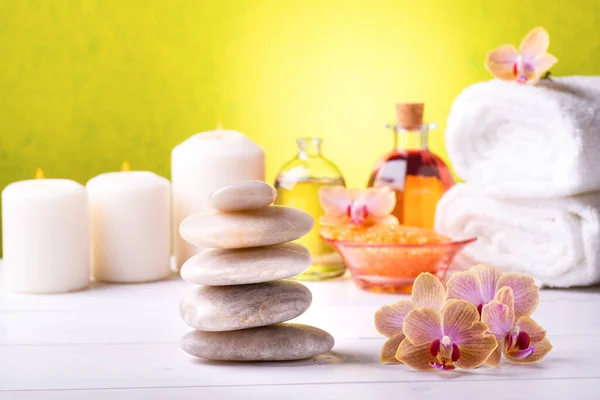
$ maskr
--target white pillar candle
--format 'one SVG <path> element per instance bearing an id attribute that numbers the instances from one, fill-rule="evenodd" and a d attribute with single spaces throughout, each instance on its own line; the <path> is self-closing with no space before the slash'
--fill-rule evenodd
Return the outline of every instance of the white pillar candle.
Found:
<path id="1" fill-rule="evenodd" d="M 170 185 L 168 180 L 151 172 L 145 171 L 121 171 L 102 174 L 90 179 L 86 185 L 90 203 L 92 234 L 92 274 L 96 280 L 110 282 L 143 282 L 159 280 L 167 277 L 170 270 Z"/>
<path id="2" fill-rule="evenodd" d="M 9 185 L 2 192 L 3 263 L 6 285 L 11 291 L 31 293 L 59 293 L 79 290 L 88 286 L 90 271 L 90 240 L 88 198 L 85 187 L 71 180 L 61 179 L 38 179 L 16 182 Z"/>
<path id="3" fill-rule="evenodd" d="M 263 149 L 239 132 L 230 130 L 217 129 L 217 130 L 196 134 L 174 148 L 172 152 L 172 172 L 173 210 L 174 214 L 173 223 L 174 245 L 177 270 L 190 257 L 198 252 L 198 248 L 184 241 L 179 234 L 179 226 L 186 217 L 197 212 L 210 212 L 208 197 L 214 191 L 224 186 L 245 180 L 265 180 L 265 158 Z"/>

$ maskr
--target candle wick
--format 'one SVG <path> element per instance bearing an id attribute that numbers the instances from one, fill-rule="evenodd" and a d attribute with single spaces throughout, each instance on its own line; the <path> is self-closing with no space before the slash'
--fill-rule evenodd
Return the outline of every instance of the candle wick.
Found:
<path id="1" fill-rule="evenodd" d="M 128 162 L 129 161 L 124 160 L 121 166 L 121 170 L 122 172 L 129 171 L 131 170 L 130 165 Z"/>
<path id="2" fill-rule="evenodd" d="M 42 169 L 37 167 L 35 175 L 35 179 L 44 179 L 45 177 Z"/>

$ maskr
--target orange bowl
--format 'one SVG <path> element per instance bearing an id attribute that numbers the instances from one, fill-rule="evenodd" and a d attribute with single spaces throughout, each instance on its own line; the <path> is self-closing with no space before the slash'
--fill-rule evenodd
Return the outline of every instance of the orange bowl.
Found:
<path id="1" fill-rule="evenodd" d="M 462 248 L 476 240 L 476 238 L 437 243 L 415 244 L 393 244 L 367 243 L 333 240 L 324 238 L 322 239 L 336 249 L 340 254 L 351 273 L 353 280 L 358 287 L 368 291 L 384 293 L 410 293 L 414 280 L 420 273 L 429 272 L 441 279 L 445 277 L 447 270 L 455 256 Z"/>

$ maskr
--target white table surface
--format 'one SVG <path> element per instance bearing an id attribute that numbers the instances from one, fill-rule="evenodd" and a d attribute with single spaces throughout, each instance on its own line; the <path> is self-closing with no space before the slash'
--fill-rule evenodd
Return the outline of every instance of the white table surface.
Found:
<path id="1" fill-rule="evenodd" d="M 179 350 L 179 338 L 190 329 L 178 317 L 178 303 L 183 293 L 192 287 L 175 276 L 164 282 L 133 285 L 94 285 L 89 290 L 61 295 L 28 295 L 8 293 L 3 287 L 0 268 L 0 399 L 163 399 L 369 399 L 373 398 L 416 399 L 564 399 L 600 399 L 600 288 L 541 291 L 541 303 L 533 317 L 547 330 L 555 349 L 539 364 L 522 366 L 503 364 L 499 367 L 447 373 L 414 371 L 405 366 L 384 364 L 379 361 L 379 353 L 384 340 L 373 327 L 373 314 L 380 306 L 394 302 L 405 296 L 376 294 L 360 291 L 348 280 L 307 283 L 313 294 L 313 303 L 308 312 L 295 320 L 328 330 L 337 339 L 333 352 L 309 360 L 279 363 L 217 363 L 196 359 Z"/>

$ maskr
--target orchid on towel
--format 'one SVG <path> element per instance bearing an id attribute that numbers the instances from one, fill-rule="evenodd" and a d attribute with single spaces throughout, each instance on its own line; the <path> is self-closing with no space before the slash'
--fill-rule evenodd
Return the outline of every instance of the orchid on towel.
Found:
<path id="1" fill-rule="evenodd" d="M 321 204 L 326 214 L 320 219 L 320 224 L 324 226 L 331 226 L 349 224 L 368 225 L 385 224 L 398 224 L 398 220 L 389 214 L 393 211 L 396 202 L 394 193 L 388 187 L 365 189 L 367 190 L 349 189 L 339 186 L 325 186 L 320 189 L 319 194 Z"/>
<path id="2" fill-rule="evenodd" d="M 549 45 L 549 33 L 543 28 L 539 27 L 534 29 L 522 40 L 518 51 L 513 45 L 505 44 L 489 52 L 486 59 L 485 65 L 490 72 L 498 79 L 508 81 L 515 81 L 519 83 L 534 83 L 538 81 L 544 72 L 548 71 L 557 61 L 557 58 L 547 52 Z"/>
<path id="3" fill-rule="evenodd" d="M 494 267 L 477 264 L 468 271 L 456 273 L 448 280 L 446 290 L 439 279 L 428 273 L 421 273 L 414 282 L 411 300 L 404 300 L 381 308 L 375 315 L 375 325 L 378 331 L 389 339 L 382 348 L 381 359 L 385 362 L 402 362 L 416 369 L 430 369 L 451 370 L 457 366 L 463 368 L 475 368 L 485 363 L 491 366 L 498 365 L 503 351 L 509 361 L 524 363 L 539 361 L 552 349 L 543 329 L 529 317 L 537 306 L 539 298 L 538 288 L 530 277 L 514 273 L 505 273 Z"/>

